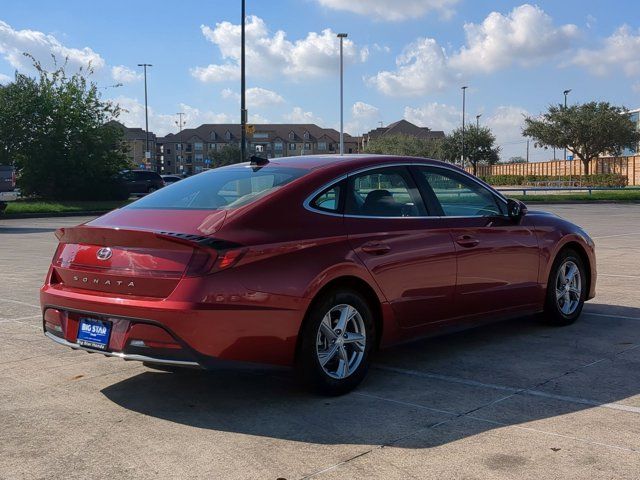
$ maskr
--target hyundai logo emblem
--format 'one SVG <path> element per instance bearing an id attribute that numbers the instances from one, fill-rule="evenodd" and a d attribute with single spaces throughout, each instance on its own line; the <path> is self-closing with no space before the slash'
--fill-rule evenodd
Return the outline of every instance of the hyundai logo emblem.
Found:
<path id="1" fill-rule="evenodd" d="M 112 257 L 112 252 L 111 248 L 107 247 L 102 247 L 97 251 L 96 256 L 98 260 L 106 261 Z"/>

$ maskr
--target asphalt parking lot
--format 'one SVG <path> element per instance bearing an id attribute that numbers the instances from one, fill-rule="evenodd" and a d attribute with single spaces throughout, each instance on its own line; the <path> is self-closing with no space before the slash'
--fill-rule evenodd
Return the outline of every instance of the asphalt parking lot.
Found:
<path id="1" fill-rule="evenodd" d="M 596 298 L 588 303 L 579 322 L 563 329 L 542 326 L 529 317 L 395 348 L 379 354 L 367 381 L 355 392 L 339 398 L 318 398 L 299 390 L 287 372 L 254 370 L 177 374 L 158 372 L 136 363 L 64 349 L 42 336 L 37 293 L 55 247 L 54 228 L 86 221 L 80 217 L 0 221 L 0 478 L 185 478 L 264 479 L 431 478 L 632 479 L 640 475 L 640 205 L 547 205 L 548 209 L 585 227 L 596 241 L 599 273 Z"/>

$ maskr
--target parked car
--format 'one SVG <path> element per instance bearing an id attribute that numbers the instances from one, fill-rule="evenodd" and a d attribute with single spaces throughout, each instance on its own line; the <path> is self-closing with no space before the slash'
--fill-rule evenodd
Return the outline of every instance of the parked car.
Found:
<path id="1" fill-rule="evenodd" d="M 161 176 L 155 172 L 144 170 L 128 170 L 121 172 L 120 177 L 125 186 L 127 192 L 131 195 L 145 195 L 153 192 L 165 186 L 165 184 Z"/>
<path id="2" fill-rule="evenodd" d="M 82 225 L 57 231 L 60 243 L 41 291 L 44 333 L 49 338 L 65 346 L 169 367 L 214 367 L 218 361 L 242 361 L 293 366 L 304 384 L 324 394 L 341 394 L 357 386 L 364 378 L 374 349 L 491 321 L 538 313 L 553 326 L 573 323 L 582 311 L 584 301 L 595 296 L 596 272 L 594 242 L 582 228 L 549 213 L 529 211 L 520 201 L 507 199 L 488 185 L 451 164 L 416 158 L 358 155 L 353 156 L 304 156 L 234 165 L 204 172 Z"/>
<path id="3" fill-rule="evenodd" d="M 183 179 L 183 177 L 179 175 L 175 174 L 177 175 L 163 175 L 161 176 L 166 186 L 177 182 Z"/>
<path id="4" fill-rule="evenodd" d="M 0 165 L 0 192 L 13 192 L 16 187 L 16 179 L 15 168 L 12 166 Z"/>

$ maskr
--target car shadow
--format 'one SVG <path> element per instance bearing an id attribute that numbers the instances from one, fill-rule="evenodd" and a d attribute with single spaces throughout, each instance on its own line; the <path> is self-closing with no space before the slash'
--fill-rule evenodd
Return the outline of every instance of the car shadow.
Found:
<path id="1" fill-rule="evenodd" d="M 319 397 L 300 390 L 289 372 L 252 368 L 172 373 L 149 370 L 104 388 L 102 392 L 107 398 L 126 409 L 149 416 L 198 428 L 318 444 L 391 444 L 407 448 L 430 447 L 495 428 L 565 415 L 602 404 L 619 402 L 640 393 L 636 372 L 620 370 L 620 362 L 601 361 L 597 367 L 582 367 L 602 358 L 618 358 L 622 351 L 640 343 L 640 309 L 589 303 L 582 318 L 575 324 L 561 329 L 542 325 L 530 317 L 483 326 L 462 332 L 419 341 L 380 352 L 365 383 L 354 392 L 341 397 Z M 470 414 L 472 419 L 482 419 L 465 429 L 429 429 L 435 424 Z M 595 388 L 594 377 L 620 377 L 615 387 Z M 528 387 L 568 398 L 530 396 L 518 391 Z M 614 309 L 619 319 L 586 312 L 606 312 Z M 593 404 L 578 403 L 570 398 L 595 400 Z M 429 432 L 433 435 L 410 435 L 415 432 Z M 581 373 L 572 377 L 572 369 Z"/>

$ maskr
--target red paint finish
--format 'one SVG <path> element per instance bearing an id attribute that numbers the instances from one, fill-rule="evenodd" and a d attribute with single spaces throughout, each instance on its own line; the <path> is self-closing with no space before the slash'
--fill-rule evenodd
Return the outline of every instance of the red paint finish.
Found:
<path id="1" fill-rule="evenodd" d="M 440 162 L 421 159 L 362 155 L 358 156 L 316 156 L 272 160 L 262 171 L 277 173 L 279 168 L 306 169 L 306 174 L 238 208 L 186 209 L 120 209 L 80 226 L 58 231 L 60 243 L 40 295 L 45 330 L 74 344 L 81 316 L 113 322 L 108 351 L 141 354 L 147 349 L 152 357 L 194 360 L 206 367 L 213 358 L 286 365 L 294 363 L 298 333 L 312 301 L 323 289 L 345 284 L 362 290 L 380 313 L 381 347 L 436 332 L 440 327 L 542 310 L 547 281 L 554 258 L 563 247 L 570 246 L 581 253 L 589 270 L 589 299 L 595 294 L 596 268 L 593 242 L 579 227 L 552 215 L 531 211 L 518 221 L 507 217 L 457 217 L 433 216 L 384 218 L 360 217 L 316 211 L 304 204 L 318 190 L 363 169 L 415 164 L 443 166 Z M 106 246 L 110 249 L 109 258 L 100 260 L 97 253 Z"/>

